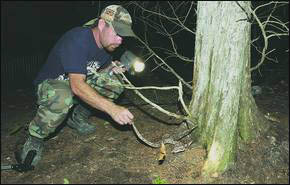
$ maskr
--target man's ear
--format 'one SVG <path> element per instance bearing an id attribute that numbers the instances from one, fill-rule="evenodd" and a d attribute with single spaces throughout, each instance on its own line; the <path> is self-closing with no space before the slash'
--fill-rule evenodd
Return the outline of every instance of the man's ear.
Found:
<path id="1" fill-rule="evenodd" d="M 106 23 L 105 22 L 103 19 L 99 19 L 98 26 L 98 28 L 101 32 L 102 30 L 105 26 Z"/>

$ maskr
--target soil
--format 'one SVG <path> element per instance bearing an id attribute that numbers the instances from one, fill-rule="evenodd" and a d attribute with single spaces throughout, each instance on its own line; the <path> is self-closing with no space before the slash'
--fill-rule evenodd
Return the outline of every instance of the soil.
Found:
<path id="1" fill-rule="evenodd" d="M 58 183 L 87 183 L 91 184 L 98 183 L 134 183 L 138 184 L 147 183 L 221 183 L 263 183 L 270 184 L 289 183 L 289 107 L 288 82 L 281 81 L 275 84 L 265 86 L 261 85 L 263 93 L 254 97 L 260 110 L 265 114 L 269 113 L 277 121 L 269 121 L 270 127 L 267 133 L 254 142 L 238 150 L 235 166 L 223 174 L 218 174 L 206 179 L 201 177 L 201 171 L 206 155 L 205 150 L 195 142 L 186 151 L 175 154 L 171 153 L 173 145 L 166 145 L 167 154 L 163 163 L 158 162 L 159 149 L 149 147 L 136 138 L 131 126 L 121 126 L 115 123 L 105 114 L 96 111 L 89 121 L 97 126 L 96 133 L 85 136 L 80 136 L 64 124 L 52 138 L 45 142 L 45 148 L 43 152 L 42 159 L 33 171 L 22 173 L 10 170 L 1 170 L 1 183 L 18 184 L 31 183 L 35 184 Z M 36 100 L 31 90 L 22 88 L 12 92 L 1 94 L 1 165 L 16 163 L 14 152 L 22 146 L 27 136 L 27 125 L 34 115 L 36 110 Z M 149 140 L 155 142 L 160 141 L 163 135 L 175 133 L 179 128 L 180 120 L 173 119 L 140 100 L 132 91 L 126 91 L 123 97 L 119 103 L 129 108 L 135 116 L 135 123 L 142 135 Z M 176 113 L 180 111 L 176 105 L 177 95 L 169 91 L 153 91 L 148 90 L 145 94 L 164 108 Z M 190 98 L 186 98 L 187 104 Z"/>

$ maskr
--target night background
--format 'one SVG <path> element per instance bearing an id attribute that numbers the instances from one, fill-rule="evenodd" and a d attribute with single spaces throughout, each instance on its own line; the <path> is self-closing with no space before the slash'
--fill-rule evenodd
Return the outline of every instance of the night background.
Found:
<path id="1" fill-rule="evenodd" d="M 97 8 L 101 5 L 91 1 L 71 1 L 73 2 L 65 1 L 1 1 L 1 70 L 1 85 L 3 89 L 9 88 L 31 86 L 31 83 L 40 67 L 44 63 L 48 53 L 62 34 L 74 27 L 81 25 L 97 16 Z M 26 65 L 25 63 L 29 62 L 31 58 L 31 63 Z M 107 3 L 104 1 L 103 6 Z M 17 81 L 17 85 L 14 83 Z"/>
<path id="2" fill-rule="evenodd" d="M 79 26 L 94 18 L 98 15 L 98 10 L 114 2 L 99 1 L 5 1 L 1 1 L 1 82 L 2 89 L 7 89 L 12 87 L 21 86 L 27 87 L 35 77 L 37 72 L 45 60 L 50 50 L 61 36 L 67 31 L 74 27 Z M 266 80 L 271 72 L 276 75 L 277 80 L 288 80 L 288 70 L 289 63 L 287 58 L 289 54 L 285 51 L 289 48 L 288 41 L 288 37 L 282 37 L 282 39 L 275 38 L 270 40 L 269 45 L 269 51 L 273 48 L 277 49 L 269 57 L 277 58 L 280 63 L 275 63 L 266 60 L 259 70 L 255 70 L 252 74 L 254 84 L 275 80 L 272 77 Z M 176 43 L 179 47 L 179 52 L 185 56 L 193 59 L 194 53 L 194 36 L 185 32 L 177 35 Z M 186 80 L 192 79 L 192 64 L 180 63 L 169 61 L 169 65 L 175 66 L 176 71 L 180 71 Z M 169 39 L 158 36 L 150 35 L 155 32 L 149 28 L 148 32 L 151 39 L 152 46 L 161 47 L 166 47 L 170 45 Z M 133 28 L 136 33 L 142 37 L 143 25 L 138 14 L 137 15 L 130 5 L 128 9 L 131 14 L 134 12 L 133 21 Z M 124 47 L 128 48 L 141 54 L 146 53 L 145 49 L 141 51 L 136 47 L 139 43 L 129 38 L 127 39 L 119 50 L 122 52 Z M 278 11 L 278 16 L 287 21 L 289 12 L 286 6 Z M 252 66 L 258 62 L 259 54 L 252 48 Z M 260 34 L 256 25 L 252 25 L 252 37 L 254 38 Z M 260 49 L 263 44 L 263 39 L 256 43 Z M 158 68 L 157 73 L 163 72 Z M 160 56 L 165 57 L 161 51 Z M 155 65 L 151 61 L 149 65 Z M 114 55 L 119 56 L 117 51 Z M 21 82 L 16 85 L 15 81 Z M 265 10 L 263 14 L 268 13 Z M 30 57 L 31 63 L 28 63 Z M 114 1 L 118 4 L 121 2 Z M 256 2 L 253 2 L 254 7 Z"/>
<path id="3" fill-rule="evenodd" d="M 45 1 L 1 1 L 1 76 L 1 83 L 2 91 L 14 90 L 18 88 L 30 88 L 34 79 L 49 53 L 50 50 L 62 35 L 69 30 L 75 27 L 80 26 L 99 15 L 100 10 L 110 4 L 123 4 L 118 1 Z M 118 59 L 125 49 L 129 49 L 140 55 L 144 54 L 144 49 L 139 49 L 140 43 L 132 38 L 125 38 L 122 45 L 113 54 L 114 59 Z M 141 22 L 133 19 L 133 29 L 136 34 L 142 34 L 143 26 Z M 163 38 L 155 39 L 153 37 L 152 42 L 161 46 L 168 46 L 169 42 Z M 192 57 L 193 45 L 188 52 Z M 131 80 L 134 80 L 135 76 L 130 76 Z M 191 78 L 192 71 L 188 70 Z M 133 9 L 127 9 L 132 13 Z M 147 66 L 148 71 L 151 66 Z M 185 42 L 180 40 L 181 44 Z M 187 39 L 188 42 L 193 40 Z M 143 80 L 141 78 L 139 82 Z"/>
<path id="4" fill-rule="evenodd" d="M 36 109 L 36 97 L 33 91 L 33 82 L 40 68 L 44 64 L 50 50 L 61 36 L 70 29 L 81 25 L 98 16 L 101 10 L 108 5 L 127 3 L 119 1 L 1 1 L 1 142 L 1 162 L 14 163 L 13 151 L 15 151 L 15 146 L 24 142 L 25 128 L 34 116 Z M 1 183 L 62 183 L 66 176 L 73 183 L 151 183 L 157 176 L 172 179 L 171 183 L 188 183 L 187 177 L 197 176 L 197 169 L 191 169 L 190 174 L 185 170 L 184 164 L 188 161 L 202 159 L 204 154 L 199 150 L 193 152 L 193 158 L 187 159 L 182 153 L 175 164 L 175 158 L 167 158 L 173 163 L 167 163 L 163 166 L 156 166 L 155 161 L 156 152 L 137 143 L 134 135 L 128 129 L 124 131 L 118 127 L 104 124 L 99 124 L 99 133 L 92 139 L 83 138 L 75 135 L 68 128 L 55 139 L 50 140 L 50 148 L 46 151 L 45 159 L 35 174 L 29 172 L 23 175 L 16 172 L 1 172 Z M 278 157 L 273 159 L 273 149 L 265 145 L 264 151 L 257 150 L 257 158 L 252 150 L 241 154 L 240 168 L 235 171 L 238 176 L 228 176 L 216 183 L 251 183 L 255 182 L 270 183 L 289 183 L 289 86 L 289 36 L 284 36 L 279 39 L 275 37 L 269 41 L 269 50 L 277 49 L 268 56 L 275 59 L 277 63 L 270 61 L 266 59 L 260 68 L 252 72 L 252 86 L 258 86 L 263 89 L 263 93 L 254 97 L 259 108 L 266 112 L 273 112 L 285 124 L 283 128 L 279 128 L 281 144 L 275 148 L 285 155 L 283 160 Z M 160 68 L 150 71 L 157 67 L 153 60 L 147 60 L 145 73 L 138 75 L 125 75 L 132 81 L 135 86 L 147 86 L 151 85 L 162 86 L 177 85 L 177 78 Z M 143 119 L 146 126 L 141 127 L 150 139 L 158 136 L 171 130 L 173 134 L 174 129 L 151 120 L 146 112 L 135 112 Z M 181 54 L 190 58 L 194 58 L 194 49 L 195 35 L 183 31 L 174 38 Z M 170 58 L 166 61 L 186 81 L 192 81 L 193 63 L 178 62 L 175 58 Z M 149 41 L 161 57 L 166 57 L 164 51 L 156 47 L 166 48 L 171 45 L 168 39 L 157 34 L 154 29 L 148 28 L 147 32 Z M 149 54 L 138 41 L 130 38 L 124 40 L 124 44 L 114 54 L 116 60 L 125 49 L 129 49 L 142 56 Z M 143 37 L 144 26 L 139 13 L 130 5 L 127 10 L 132 13 L 133 29 L 138 36 Z M 153 96 L 157 103 L 169 105 L 175 103 L 176 97 L 159 93 L 147 93 Z M 289 5 L 277 9 L 274 15 L 289 23 Z M 259 61 L 261 56 L 252 46 L 251 55 L 251 65 L 255 66 Z M 171 120 L 155 110 L 144 108 L 164 121 L 170 122 Z M 261 35 L 257 24 L 252 24 L 252 39 Z M 265 18 L 270 11 L 269 7 L 261 11 L 260 16 Z M 261 49 L 264 41 L 261 39 L 254 44 Z M 196 15 L 189 26 L 195 30 Z M 250 152 L 253 156 L 253 160 L 249 163 L 246 161 Z M 192 91 L 186 91 L 185 96 L 190 100 Z M 254 7 L 264 2 L 256 2 L 251 2 Z M 155 170 L 159 172 L 151 177 L 151 172 Z M 103 123 L 97 118 L 93 118 L 94 122 Z M 101 141 L 104 147 L 98 148 Z M 267 158 L 265 151 L 272 157 Z M 281 147 L 287 147 L 283 153 Z M 163 129 L 155 130 L 157 126 Z M 125 96 L 131 101 L 127 93 Z M 137 99 L 133 94 L 128 94 Z M 260 158 L 263 153 L 265 158 Z M 288 142 L 284 142 L 286 136 Z M 99 143 L 93 142 L 98 139 Z"/>

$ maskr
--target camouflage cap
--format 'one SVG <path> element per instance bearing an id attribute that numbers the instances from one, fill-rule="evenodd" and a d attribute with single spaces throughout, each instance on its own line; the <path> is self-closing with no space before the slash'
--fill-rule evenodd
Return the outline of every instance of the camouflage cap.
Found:
<path id="1" fill-rule="evenodd" d="M 103 9 L 101 13 L 100 18 L 105 20 L 108 24 L 112 26 L 118 35 L 122 36 L 136 37 L 131 27 L 132 25 L 132 21 L 131 17 L 129 13 L 126 9 L 119 5 L 110 5 Z M 83 25 L 85 26 L 89 26 L 95 23 L 98 19 L 99 18 L 96 18 L 92 20 Z"/>

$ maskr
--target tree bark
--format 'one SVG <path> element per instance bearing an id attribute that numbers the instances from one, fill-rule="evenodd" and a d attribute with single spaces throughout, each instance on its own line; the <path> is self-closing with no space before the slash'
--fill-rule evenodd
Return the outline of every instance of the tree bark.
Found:
<path id="1" fill-rule="evenodd" d="M 249 10 L 251 3 L 248 1 L 239 1 L 239 5 L 234 1 L 199 1 L 197 8 L 197 22 L 195 52 L 195 60 L 193 78 L 193 94 L 190 106 L 191 115 L 198 120 L 198 128 L 193 134 L 207 150 L 207 158 L 203 168 L 203 175 L 210 175 L 214 173 L 222 173 L 234 164 L 237 150 L 237 142 L 240 136 L 242 142 L 251 142 L 262 132 L 266 129 L 264 117 L 259 111 L 251 94 L 250 57 L 250 44 L 251 38 L 250 31 L 251 25 L 247 20 L 247 14 L 250 15 Z"/>

